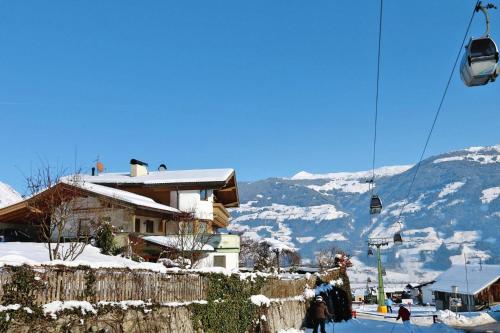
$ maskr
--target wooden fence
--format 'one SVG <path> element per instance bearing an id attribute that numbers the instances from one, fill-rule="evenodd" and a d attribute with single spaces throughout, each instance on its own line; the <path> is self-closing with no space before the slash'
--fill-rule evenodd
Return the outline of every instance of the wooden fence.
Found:
<path id="1" fill-rule="evenodd" d="M 134 270 L 110 268 L 100 269 L 92 269 L 92 274 L 95 279 L 90 293 L 87 285 L 88 269 L 66 267 L 62 266 L 41 266 L 32 268 L 44 283 L 44 287 L 37 293 L 36 302 L 40 304 L 48 303 L 53 301 L 82 300 L 94 303 L 101 301 L 117 302 L 127 300 L 142 300 L 157 303 L 199 301 L 207 298 L 208 278 L 200 274 L 183 272 L 175 273 L 159 273 L 143 270 Z M 282 298 L 302 295 L 306 286 L 314 288 L 317 277 L 313 276 L 308 279 L 304 278 L 292 279 L 280 279 L 276 277 L 268 277 L 260 293 L 270 298 Z M 0 300 L 3 294 L 3 286 L 11 281 L 11 272 L 8 266 L 0 270 Z M 338 276 L 338 271 L 334 271 L 334 275 Z M 330 276 L 325 276 L 327 282 Z"/>

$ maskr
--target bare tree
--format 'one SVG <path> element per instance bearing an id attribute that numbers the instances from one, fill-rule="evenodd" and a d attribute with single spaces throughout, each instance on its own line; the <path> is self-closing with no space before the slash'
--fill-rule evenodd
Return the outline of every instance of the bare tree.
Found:
<path id="1" fill-rule="evenodd" d="M 168 259 L 165 263 L 173 264 L 182 268 L 194 268 L 199 264 L 201 260 L 211 248 L 210 242 L 213 240 L 214 234 L 208 232 L 206 222 L 196 218 L 194 212 L 184 212 L 177 215 L 174 220 L 178 225 L 177 233 L 172 235 L 167 235 L 168 243 L 164 245 L 165 249 L 160 256 L 160 258 Z"/>
<path id="2" fill-rule="evenodd" d="M 279 272 L 281 267 L 286 267 L 299 266 L 301 258 L 299 253 L 293 249 L 287 246 L 282 247 L 282 248 L 274 246 L 266 240 L 256 240 L 249 238 L 243 238 L 240 244 L 240 266 L 252 267 L 256 270 L 266 272 L 277 271 Z"/>
<path id="3" fill-rule="evenodd" d="M 27 186 L 30 197 L 27 201 L 28 207 L 32 215 L 32 219 L 39 229 L 39 234 L 41 239 L 47 246 L 49 253 L 49 260 L 74 260 L 82 253 L 88 240 L 90 232 L 81 233 L 79 229 L 83 227 L 77 222 L 78 214 L 78 210 L 82 208 L 82 202 L 79 198 L 81 194 L 77 183 L 81 182 L 79 173 L 66 177 L 62 181 L 63 169 L 56 169 L 46 165 L 27 178 Z M 65 235 L 79 235 L 78 241 L 65 242 Z M 90 228 L 90 226 L 85 226 L 85 228 Z"/>
<path id="4" fill-rule="evenodd" d="M 349 255 L 343 251 L 332 246 L 332 247 L 324 249 L 316 254 L 316 258 L 319 270 L 322 271 L 332 268 L 339 267 L 347 268 L 352 266 Z"/>

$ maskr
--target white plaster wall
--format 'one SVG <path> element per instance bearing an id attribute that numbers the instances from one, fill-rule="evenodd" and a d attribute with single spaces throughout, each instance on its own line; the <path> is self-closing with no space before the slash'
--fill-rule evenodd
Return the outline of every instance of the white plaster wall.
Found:
<path id="1" fill-rule="evenodd" d="M 239 253 L 224 253 L 225 256 L 226 254 L 226 268 L 229 269 L 238 269 L 239 267 Z M 219 255 L 223 253 L 217 253 Z"/>
<path id="2" fill-rule="evenodd" d="M 238 269 L 239 267 L 239 254 L 237 253 L 229 253 L 213 252 L 209 252 L 211 253 L 207 253 L 206 257 L 203 258 L 199 260 L 194 268 L 199 268 L 197 269 L 205 268 L 214 267 L 214 256 L 225 256 L 226 258 L 226 269 Z"/>
<path id="3" fill-rule="evenodd" d="M 434 295 L 432 293 L 431 286 L 425 286 L 423 287 L 422 288 L 422 300 L 424 304 L 426 304 L 428 303 L 432 305 L 432 304 L 436 304 L 435 303 Z"/>
<path id="4" fill-rule="evenodd" d="M 196 218 L 200 219 L 213 220 L 213 191 L 209 190 L 208 196 L 209 196 L 207 201 L 200 200 L 200 190 L 190 190 L 188 191 L 179 191 L 179 202 L 178 209 L 185 212 L 193 212 Z"/>
<path id="5" fill-rule="evenodd" d="M 205 268 L 213 267 L 213 253 L 207 253 L 205 257 L 201 258 L 198 262 L 197 261 L 194 268 L 198 269 Z"/>

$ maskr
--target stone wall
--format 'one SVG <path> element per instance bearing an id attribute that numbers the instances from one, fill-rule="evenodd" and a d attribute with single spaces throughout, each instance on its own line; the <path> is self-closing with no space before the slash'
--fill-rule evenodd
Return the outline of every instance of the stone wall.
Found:
<path id="1" fill-rule="evenodd" d="M 40 332 L 50 333 L 67 332 L 75 333 L 94 332 L 136 333 L 143 332 L 168 333 L 183 333 L 194 332 L 191 320 L 191 312 L 188 306 L 165 307 L 152 308 L 145 311 L 141 309 L 130 309 L 126 310 L 118 309 L 111 310 L 103 314 L 83 316 L 76 313 L 60 313 L 56 319 L 47 319 L 28 324 L 24 320 L 22 323 L 15 320 L 11 322 L 6 332 L 17 333 Z M 262 313 L 266 315 L 266 320 L 261 326 L 261 331 L 273 333 L 292 328 L 299 329 L 302 325 L 306 312 L 306 301 L 298 299 L 272 300 L 270 307 L 261 309 Z"/>
<path id="2" fill-rule="evenodd" d="M 26 322 L 20 323 L 15 321 L 11 322 L 6 332 L 18 333 L 37 332 L 53 333 L 66 332 L 76 333 L 93 332 L 140 333 L 138 332 L 175 333 L 180 333 L 193 332 L 191 320 L 191 313 L 188 307 L 184 306 L 177 307 L 161 307 L 145 311 L 141 309 L 130 309 L 126 310 L 116 309 L 103 314 L 88 316 L 84 316 L 76 314 L 59 314 L 57 319 L 47 319 L 28 324 Z"/>
<path id="3" fill-rule="evenodd" d="M 305 318 L 307 310 L 307 301 L 295 299 L 284 299 L 282 300 L 275 300 L 271 302 L 271 306 L 267 309 L 266 320 L 266 330 L 273 333 L 292 328 L 299 329 L 301 328 Z"/>

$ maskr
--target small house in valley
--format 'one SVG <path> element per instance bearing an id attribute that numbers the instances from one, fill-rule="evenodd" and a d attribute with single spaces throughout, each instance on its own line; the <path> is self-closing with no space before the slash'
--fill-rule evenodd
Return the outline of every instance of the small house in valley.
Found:
<path id="1" fill-rule="evenodd" d="M 462 311 L 474 311 L 483 309 L 494 305 L 500 303 L 500 265 L 478 265 L 455 265 L 443 273 L 437 278 L 435 283 L 430 286 L 434 296 L 435 305 L 438 310 L 448 309 Z"/>
<path id="2" fill-rule="evenodd" d="M 104 221 L 114 226 L 116 238 L 122 247 L 142 242 L 143 255 L 150 260 L 157 260 L 164 252 L 197 252 L 197 267 L 217 266 L 227 268 L 238 268 L 239 246 L 239 236 L 224 234 L 219 231 L 228 226 L 230 217 L 228 208 L 240 206 L 235 171 L 230 169 L 169 170 L 162 164 L 156 171 L 150 171 L 147 163 L 132 159 L 130 163 L 130 171 L 121 173 L 97 173 L 94 167 L 90 175 L 81 174 L 64 177 L 57 183 L 22 201 L 0 209 L 0 227 L 7 226 L 30 231 L 35 236 L 44 230 L 37 230 L 37 226 L 43 225 L 40 220 L 48 204 L 66 205 L 71 212 L 71 222 L 52 236 L 72 241 L 91 238 L 96 225 Z"/>

